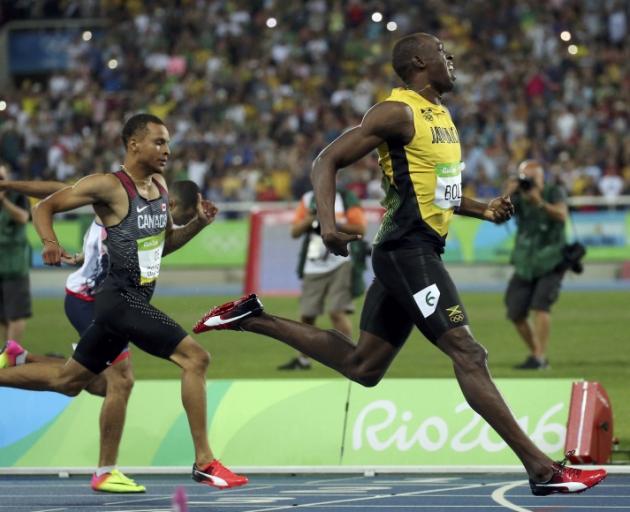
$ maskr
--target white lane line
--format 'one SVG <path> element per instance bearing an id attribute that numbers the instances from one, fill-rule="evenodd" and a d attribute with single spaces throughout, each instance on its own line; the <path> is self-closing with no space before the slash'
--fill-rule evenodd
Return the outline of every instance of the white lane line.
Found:
<path id="1" fill-rule="evenodd" d="M 574 493 L 570 494 L 562 494 L 563 500 L 571 498 L 577 498 L 579 501 L 591 499 L 601 500 L 603 496 L 596 494 Z M 627 499 L 630 498 L 630 494 L 612 495 L 606 493 L 605 498 L 606 500 L 610 498 L 619 499 L 623 498 Z M 526 493 L 524 494 L 512 494 L 511 497 L 514 498 L 535 498 L 531 493 Z M 630 508 L 630 504 L 626 506 Z M 630 503 L 630 500 L 627 502 Z"/>
<path id="2" fill-rule="evenodd" d="M 158 509 L 129 509 L 113 510 L 107 512 L 170 512 L 174 509 L 170 508 L 162 508 Z"/>
<path id="3" fill-rule="evenodd" d="M 305 485 L 311 485 L 331 483 L 331 482 L 336 481 L 356 480 L 358 479 L 363 480 L 365 477 L 362 475 L 355 475 L 353 476 L 337 478 L 331 478 L 315 480 L 310 480 L 302 484 Z"/>
<path id="4" fill-rule="evenodd" d="M 514 488 L 529 483 L 525 480 L 511 483 L 503 486 L 497 489 L 492 493 L 491 498 L 497 503 L 512 511 L 517 512 L 533 512 L 529 509 L 527 509 L 514 504 L 505 498 L 505 493 Z"/>
<path id="5" fill-rule="evenodd" d="M 163 495 L 155 497 L 147 497 L 135 499 L 132 496 L 125 500 L 120 500 L 112 502 L 107 502 L 103 505 L 108 506 L 122 505 L 133 506 L 137 506 L 144 503 L 149 502 L 164 500 L 171 500 L 172 495 Z"/>
<path id="6" fill-rule="evenodd" d="M 104 503 L 107 506 L 122 505 L 133 505 L 140 504 L 146 501 L 154 501 L 162 499 L 166 499 L 170 500 L 172 498 L 172 494 L 162 494 L 162 495 L 151 497 L 146 496 L 148 495 L 140 496 L 137 495 L 134 497 L 130 495 L 128 499 L 109 502 Z M 205 488 L 197 484 L 185 484 L 184 487 L 186 491 L 189 499 L 195 497 L 199 498 L 207 496 L 201 493 L 199 494 L 193 491 L 209 490 L 208 497 L 212 497 L 213 489 L 207 487 Z M 273 487 L 273 485 L 256 485 L 258 486 L 245 487 L 241 487 L 237 490 L 235 489 L 232 493 L 248 492 L 250 493 L 256 491 L 265 490 Z M 172 483 L 167 485 L 172 487 Z M 158 486 L 151 485 L 152 488 Z"/>
<path id="7" fill-rule="evenodd" d="M 34 511 L 32 512 L 59 512 L 67 510 L 66 508 L 55 508 L 53 509 L 45 509 Z"/>
<path id="8" fill-rule="evenodd" d="M 266 508 L 248 510 L 244 512 L 267 512 L 281 510 L 300 508 L 315 507 L 325 505 L 333 505 L 338 504 L 372 500 L 393 498 L 424 495 L 439 492 L 443 492 L 486 487 L 493 487 L 497 485 L 502 485 L 512 483 L 512 481 L 508 482 L 498 482 L 487 484 L 483 483 L 479 484 L 471 484 L 447 488 L 422 490 L 423 491 L 414 491 L 402 493 L 395 493 L 345 499 L 332 500 L 320 502 L 295 505 L 281 506 Z"/>

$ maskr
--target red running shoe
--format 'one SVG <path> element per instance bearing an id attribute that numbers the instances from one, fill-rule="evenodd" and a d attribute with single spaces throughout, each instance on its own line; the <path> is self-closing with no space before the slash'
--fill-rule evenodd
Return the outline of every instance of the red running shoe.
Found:
<path id="1" fill-rule="evenodd" d="M 529 482 L 532 493 L 537 496 L 544 496 L 556 493 L 581 493 L 601 482 L 607 476 L 607 472 L 603 469 L 591 470 L 586 470 L 570 467 L 566 467 L 567 458 L 572 454 L 569 451 L 563 461 L 554 464 L 553 469 L 553 476 L 548 482 L 542 483 L 537 483 L 531 480 Z"/>
<path id="2" fill-rule="evenodd" d="M 194 463 L 192 470 L 192 478 L 197 482 L 222 489 L 226 489 L 244 485 L 248 483 L 248 478 L 243 475 L 239 475 L 234 473 L 223 465 L 219 460 L 215 459 L 207 465 L 203 467 L 199 467 Z"/>
<path id="3" fill-rule="evenodd" d="M 254 293 L 243 297 L 235 301 L 229 302 L 211 309 L 193 328 L 193 333 L 200 333 L 211 330 L 231 329 L 240 330 L 239 324 L 245 318 L 259 315 L 263 310 L 263 305 Z"/>

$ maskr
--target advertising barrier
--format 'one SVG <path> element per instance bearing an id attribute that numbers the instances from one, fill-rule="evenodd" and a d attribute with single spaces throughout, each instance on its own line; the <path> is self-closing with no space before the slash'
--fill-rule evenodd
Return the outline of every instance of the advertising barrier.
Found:
<path id="1" fill-rule="evenodd" d="M 387 379 L 375 388 L 367 389 L 340 379 L 304 380 L 267 380 L 213 381 L 208 383 L 208 428 L 212 449 L 228 464 L 242 466 L 352 466 L 493 465 L 518 464 L 518 460 L 485 422 L 468 407 L 454 379 Z M 0 397 L 4 412 L 0 417 L 0 467 L 94 467 L 98 453 L 98 421 L 101 399 L 83 393 L 74 400 L 54 393 L 32 392 L 1 388 Z M 136 384 L 130 401 L 119 461 L 120 466 L 189 466 L 193 460 L 193 448 L 180 396 L 180 383 L 176 381 L 141 381 Z M 571 388 L 571 380 L 498 379 L 497 384 L 523 429 L 541 449 L 554 458 L 562 458 Z"/>
<path id="2" fill-rule="evenodd" d="M 247 220 L 226 220 L 215 222 L 175 252 L 164 257 L 162 263 L 162 268 L 192 268 L 196 267 L 213 268 L 234 268 L 243 266 L 245 261 L 249 225 Z M 55 230 L 61 245 L 69 254 L 81 251 L 83 234 L 91 222 L 93 216 L 89 216 L 86 220 L 63 220 L 55 222 Z M 33 252 L 32 264 L 36 267 L 43 266 L 41 256 L 42 244 L 33 226 L 29 224 L 27 233 Z"/>
<path id="3" fill-rule="evenodd" d="M 285 273 L 288 267 L 294 275 L 301 241 L 292 239 L 289 233 L 293 212 L 289 210 L 277 210 L 274 223 L 251 226 L 249 218 L 231 219 L 219 219 L 176 252 L 165 258 L 163 264 L 165 268 L 179 268 L 202 267 L 210 268 L 245 267 L 248 256 L 248 245 L 253 237 L 260 248 L 252 252 L 259 255 L 262 274 L 268 274 L 267 265 L 272 273 L 279 265 Z M 443 260 L 454 263 L 507 263 L 513 246 L 516 227 L 514 220 L 499 226 L 471 218 L 455 216 L 451 224 Z M 576 237 L 588 247 L 585 262 L 606 261 L 623 261 L 628 259 L 630 240 L 630 211 L 606 211 L 602 212 L 573 212 L 573 225 L 567 224 L 567 239 L 571 241 Z M 62 246 L 70 253 L 80 251 L 83 233 L 91 221 L 91 215 L 82 220 L 61 220 L 55 222 L 55 228 Z M 33 249 L 33 266 L 41 266 L 41 243 L 32 225 L 28 225 L 29 240 Z M 295 275 L 289 288 L 300 286 Z M 377 219 L 375 228 L 369 230 L 368 240 L 376 233 Z M 268 246 L 274 252 L 267 257 L 264 248 Z"/>

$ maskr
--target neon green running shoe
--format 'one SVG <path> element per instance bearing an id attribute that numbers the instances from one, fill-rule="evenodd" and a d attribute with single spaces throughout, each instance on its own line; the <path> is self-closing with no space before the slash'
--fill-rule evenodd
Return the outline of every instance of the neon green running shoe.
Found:
<path id="1" fill-rule="evenodd" d="M 146 490 L 144 486 L 138 484 L 133 480 L 124 475 L 121 471 L 114 469 L 111 473 L 107 473 L 100 476 L 94 474 L 91 481 L 91 486 L 94 491 L 112 493 L 144 493 Z"/>
<path id="2" fill-rule="evenodd" d="M 20 344 L 12 340 L 6 343 L 4 347 L 0 352 L 0 369 L 16 366 L 17 361 L 16 361 L 19 356 L 25 355 L 26 351 Z"/>

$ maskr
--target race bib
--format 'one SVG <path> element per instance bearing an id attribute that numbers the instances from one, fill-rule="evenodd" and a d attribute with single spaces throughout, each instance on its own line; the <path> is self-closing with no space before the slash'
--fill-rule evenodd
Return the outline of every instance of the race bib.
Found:
<path id="1" fill-rule="evenodd" d="M 455 163 L 447 163 L 437 164 L 435 168 L 436 178 L 435 196 L 434 203 L 437 207 L 445 210 L 455 208 L 460 206 L 462 194 L 461 175 L 464 165 L 463 161 Z"/>
<path id="2" fill-rule="evenodd" d="M 160 232 L 162 233 L 137 240 L 138 252 L 138 259 L 140 271 L 140 284 L 145 285 L 153 282 L 158 278 L 160 269 L 161 259 L 164 245 L 165 235 L 165 231 Z"/>

